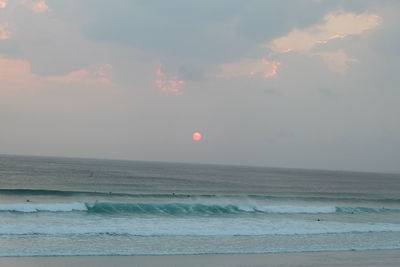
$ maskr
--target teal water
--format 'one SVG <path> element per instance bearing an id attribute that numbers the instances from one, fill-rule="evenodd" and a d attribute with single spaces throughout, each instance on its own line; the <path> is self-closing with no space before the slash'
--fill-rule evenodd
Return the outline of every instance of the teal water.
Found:
<path id="1" fill-rule="evenodd" d="M 400 174 L 392 174 L 229 166 L 81 159 L 11 156 L 0 156 L 0 256 L 101 255 L 146 255 L 224 253 L 250 253 L 389 249 L 400 248 Z"/>

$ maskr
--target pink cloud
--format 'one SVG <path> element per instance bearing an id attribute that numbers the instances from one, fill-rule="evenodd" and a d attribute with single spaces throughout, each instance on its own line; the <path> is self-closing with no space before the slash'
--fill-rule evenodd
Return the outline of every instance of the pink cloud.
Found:
<path id="1" fill-rule="evenodd" d="M 32 73 L 29 61 L 18 59 L 12 59 L 0 57 L 0 85 L 1 83 L 0 91 L 5 90 L 10 90 L 29 89 L 33 88 L 54 86 L 56 84 L 61 85 L 66 84 L 89 85 L 94 85 L 111 86 L 113 84 L 109 75 L 109 70 L 111 69 L 111 65 L 107 64 L 100 65 L 74 71 L 65 75 L 57 76 L 43 76 Z"/>
<path id="2" fill-rule="evenodd" d="M 40 84 L 40 78 L 36 75 L 32 74 L 29 62 L 19 59 L 11 59 L 0 57 L 0 85 L 1 83 L 0 91 L 5 90 L 20 89 L 24 88 L 35 87 Z"/>
<path id="3" fill-rule="evenodd" d="M 36 13 L 42 13 L 50 11 L 50 9 L 46 3 L 45 0 L 39 0 L 37 1 L 32 3 L 31 6 L 32 10 Z"/>
<path id="4" fill-rule="evenodd" d="M 10 33 L 9 29 L 8 31 L 9 25 L 9 23 L 5 22 L 7 23 L 0 24 L 0 40 L 4 40 L 9 39 Z"/>
<path id="5" fill-rule="evenodd" d="M 82 69 L 74 71 L 62 76 L 51 76 L 45 77 L 46 80 L 52 82 L 63 84 L 71 84 L 75 83 L 86 84 L 96 84 L 111 85 L 112 83 L 109 74 L 109 70 L 113 67 L 109 64 L 103 64 L 98 66 L 94 66 L 86 69 Z"/>
<path id="6" fill-rule="evenodd" d="M 12 10 L 19 5 L 23 5 L 27 7 L 36 13 L 43 13 L 51 11 L 45 0 L 14 0 L 10 2 L 10 6 Z M 7 0 L 0 0 L 0 9 L 5 8 L 9 5 L 9 1 Z"/>
<path id="7" fill-rule="evenodd" d="M 231 78 L 245 76 L 260 76 L 264 78 L 269 78 L 277 76 L 279 67 L 281 63 L 276 61 L 268 61 L 264 59 L 255 59 L 257 60 L 250 59 L 246 59 L 238 62 L 229 63 L 220 65 L 220 72 L 214 75 L 215 77 L 226 78 Z"/>
<path id="8" fill-rule="evenodd" d="M 182 90 L 185 83 L 182 79 L 179 79 L 175 76 L 169 76 L 162 71 L 160 66 L 158 67 L 155 72 L 156 77 L 155 82 L 156 86 L 162 91 L 164 92 L 178 94 L 182 94 Z"/>
<path id="9" fill-rule="evenodd" d="M 270 72 L 266 73 L 266 77 L 268 78 L 277 76 L 278 72 L 278 69 L 281 63 L 279 62 L 274 61 L 272 62 L 271 63 L 271 68 L 272 68 Z"/>
<path id="10" fill-rule="evenodd" d="M 324 44 L 334 39 L 341 39 L 351 35 L 358 35 L 379 25 L 380 18 L 377 14 L 364 13 L 360 14 L 340 12 L 336 11 L 328 14 L 324 17 L 324 22 L 304 29 L 295 29 L 286 35 L 278 38 L 267 44 L 274 52 L 283 53 L 294 51 L 301 52 L 305 52 L 309 51 L 319 44 Z"/>
<path id="11" fill-rule="evenodd" d="M 7 1 L 5 0 L 0 0 L 0 8 L 6 8 L 7 5 Z"/>

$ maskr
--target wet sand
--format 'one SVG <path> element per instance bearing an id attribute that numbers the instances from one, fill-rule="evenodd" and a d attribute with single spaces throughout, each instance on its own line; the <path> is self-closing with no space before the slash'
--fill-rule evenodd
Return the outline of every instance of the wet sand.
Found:
<path id="1" fill-rule="evenodd" d="M 371 251 L 322 252 L 292 253 L 260 254 L 238 254 L 180 255 L 158 256 L 74 256 L 52 257 L 6 257 L 0 258 L 0 266 L 5 267 L 79 267 L 83 266 L 88 267 L 126 267 L 138 266 L 143 267 L 154 267 L 158 266 L 169 267 L 181 267 L 185 266 L 198 267 L 202 266 L 225 267 L 247 267 L 276 266 L 282 267 L 289 266 L 302 266 L 329 267 L 338 266 L 357 267 L 377 266 L 396 267 L 400 266 L 400 250 L 373 250 Z"/>

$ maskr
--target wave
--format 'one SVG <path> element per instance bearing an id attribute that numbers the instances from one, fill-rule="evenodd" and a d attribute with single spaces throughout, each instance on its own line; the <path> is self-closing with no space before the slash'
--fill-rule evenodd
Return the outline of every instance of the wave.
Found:
<path id="1" fill-rule="evenodd" d="M 398 209 L 377 208 L 367 207 L 335 206 L 311 206 L 289 205 L 234 205 L 230 204 L 226 205 L 214 204 L 190 203 L 166 203 L 162 204 L 156 203 L 125 203 L 103 202 L 96 202 L 92 203 L 86 202 L 74 202 L 72 203 L 47 203 L 43 204 L 31 203 L 0 204 L 0 212 L 22 212 L 26 213 L 39 212 L 83 212 L 103 214 L 125 214 L 172 215 L 176 216 L 195 215 L 207 216 L 216 215 L 243 214 L 320 214 L 343 213 L 379 213 L 400 212 Z"/>
<path id="2" fill-rule="evenodd" d="M 96 203 L 92 206 L 88 205 L 88 211 L 98 213 L 125 213 L 148 214 L 153 214 L 160 215 L 164 214 L 171 215 L 209 215 L 238 214 L 277 213 L 289 213 L 293 214 L 306 213 L 314 214 L 323 213 L 335 213 L 336 210 L 334 206 L 289 206 L 285 205 L 269 206 L 243 205 L 209 205 L 197 203 L 193 204 L 183 203 L 155 204 L 145 203 Z"/>

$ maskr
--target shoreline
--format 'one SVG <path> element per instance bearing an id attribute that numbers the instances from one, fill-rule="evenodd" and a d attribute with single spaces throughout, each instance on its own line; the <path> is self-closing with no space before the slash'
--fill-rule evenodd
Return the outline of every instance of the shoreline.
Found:
<path id="1" fill-rule="evenodd" d="M 277 253 L 253 254 L 208 254 L 186 255 L 165 255 L 149 256 L 145 255 L 135 256 L 45 256 L 23 257 L 0 257 L 0 266 L 5 267 L 17 266 L 20 267 L 47 267 L 56 266 L 61 267 L 96 266 L 100 267 L 113 266 L 119 266 L 123 267 L 134 266 L 161 266 L 166 267 L 173 266 L 177 267 L 190 266 L 217 266 L 224 267 L 232 266 L 241 267 L 250 266 L 254 267 L 271 266 L 322 266 L 326 267 L 341 266 L 386 266 L 390 267 L 400 266 L 400 249 L 392 250 L 374 250 L 352 251 L 303 252 Z"/>

